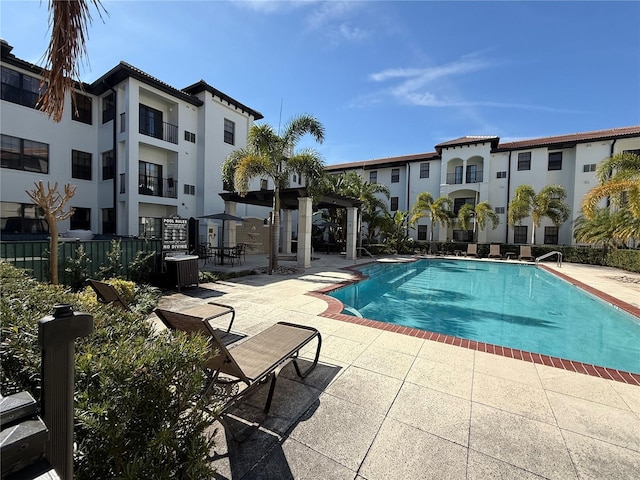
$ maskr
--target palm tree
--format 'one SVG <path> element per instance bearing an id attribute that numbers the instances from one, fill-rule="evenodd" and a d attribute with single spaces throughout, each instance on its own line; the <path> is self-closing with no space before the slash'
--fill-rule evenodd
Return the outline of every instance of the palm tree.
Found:
<path id="1" fill-rule="evenodd" d="M 457 217 L 463 230 L 469 230 L 470 223 L 472 219 L 476 219 L 473 224 L 474 236 L 475 238 L 476 224 L 479 230 L 484 230 L 489 220 L 492 224 L 492 229 L 496 229 L 499 223 L 499 218 L 490 203 L 486 201 L 484 201 L 477 204 L 475 207 L 469 204 L 464 204 L 460 209 Z"/>
<path id="2" fill-rule="evenodd" d="M 438 222 L 442 227 L 450 225 L 453 215 L 450 209 L 452 201 L 446 196 L 441 196 L 434 201 L 432 195 L 428 192 L 421 192 L 417 197 L 416 201 L 412 209 L 410 223 L 415 224 L 420 218 L 429 217 L 430 241 L 433 241 L 433 228 L 434 222 Z"/>
<path id="3" fill-rule="evenodd" d="M 250 180 L 257 177 L 262 178 L 267 177 L 272 179 L 274 187 L 272 214 L 273 221 L 271 231 L 271 249 L 269 257 L 269 274 L 278 267 L 277 260 L 279 241 L 280 215 L 280 189 L 289 187 L 289 179 L 293 173 L 304 176 L 308 187 L 313 189 L 314 183 L 324 175 L 324 163 L 319 153 L 310 147 L 294 153 L 295 146 L 304 135 L 309 134 L 320 144 L 324 139 L 324 127 L 315 117 L 305 114 L 294 118 L 285 127 L 282 135 L 276 132 L 273 127 L 267 124 L 253 125 L 249 132 L 246 147 L 232 152 L 223 163 L 222 168 L 223 181 L 230 191 L 235 191 L 242 195 L 247 194 Z"/>
<path id="4" fill-rule="evenodd" d="M 382 215 L 388 212 L 387 205 L 383 198 L 389 199 L 390 195 L 390 190 L 386 185 L 377 183 L 371 183 L 366 181 L 355 171 L 343 172 L 337 175 L 326 175 L 322 183 L 321 189 L 323 193 L 329 193 L 336 194 L 357 199 L 362 201 L 360 222 L 367 223 L 367 236 L 370 241 L 377 228 L 380 228 L 384 223 Z M 329 215 L 331 219 L 339 225 L 343 225 L 345 218 L 343 209 L 330 209 Z M 359 224 L 358 231 L 362 228 Z"/>
<path id="5" fill-rule="evenodd" d="M 385 214 L 385 223 L 383 229 L 388 236 L 389 241 L 393 246 L 398 254 L 403 253 L 405 245 L 409 238 L 408 229 L 409 212 L 397 210 L 392 216 L 389 212 Z"/>
<path id="6" fill-rule="evenodd" d="M 599 185 L 590 190 L 585 196 L 582 203 L 582 210 L 587 220 L 595 220 L 603 215 L 597 205 L 603 198 L 609 198 L 612 205 L 620 212 L 617 216 L 613 214 L 609 217 L 615 221 L 616 239 L 624 242 L 634 237 L 640 237 L 637 226 L 640 221 L 640 156 L 629 152 L 614 155 L 600 164 L 597 169 L 597 174 Z"/>
<path id="7" fill-rule="evenodd" d="M 625 245 L 630 238 L 640 238 L 640 217 L 636 218 L 632 217 L 631 213 L 628 209 L 618 210 L 613 212 L 608 208 L 597 208 L 589 219 L 586 215 L 580 215 L 576 220 L 574 226 L 574 238 L 579 242 L 598 244 L 613 247 L 620 247 Z"/>
<path id="8" fill-rule="evenodd" d="M 521 225 L 521 220 L 531 215 L 533 222 L 531 243 L 535 245 L 535 236 L 536 228 L 540 227 L 543 218 L 546 217 L 550 218 L 554 225 L 558 226 L 566 221 L 570 215 L 570 206 L 565 202 L 566 196 L 566 191 L 564 187 L 560 185 L 547 185 L 536 194 L 533 188 L 529 185 L 520 185 L 515 190 L 513 200 L 509 203 L 508 210 L 508 225 Z"/>
<path id="9" fill-rule="evenodd" d="M 42 82 L 43 92 L 38 102 L 38 107 L 56 122 L 61 120 L 63 112 L 65 96 L 67 92 L 73 92 L 74 82 L 80 81 L 79 64 L 82 56 L 86 54 L 86 40 L 88 36 L 87 29 L 92 20 L 89 10 L 90 3 L 94 5 L 102 19 L 101 9 L 106 13 L 99 0 L 49 0 L 49 6 L 51 37 L 45 56 L 45 70 Z"/>

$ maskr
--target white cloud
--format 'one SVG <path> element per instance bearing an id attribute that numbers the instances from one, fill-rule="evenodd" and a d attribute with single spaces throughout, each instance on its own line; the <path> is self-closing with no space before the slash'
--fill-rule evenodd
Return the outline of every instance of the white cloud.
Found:
<path id="1" fill-rule="evenodd" d="M 403 104 L 427 107 L 456 107 L 460 108 L 471 107 L 511 108 L 552 112 L 564 112 L 579 113 L 574 111 L 541 105 L 487 101 L 466 100 L 450 93 L 457 90 L 454 80 L 456 76 L 467 75 L 493 67 L 495 63 L 480 57 L 476 54 L 471 54 L 462 57 L 456 61 L 432 67 L 422 68 L 393 68 L 370 74 L 369 79 L 377 83 L 387 83 L 391 85 L 377 92 L 362 96 L 352 102 L 352 106 L 366 106 L 381 102 L 385 98 L 392 98 Z"/>

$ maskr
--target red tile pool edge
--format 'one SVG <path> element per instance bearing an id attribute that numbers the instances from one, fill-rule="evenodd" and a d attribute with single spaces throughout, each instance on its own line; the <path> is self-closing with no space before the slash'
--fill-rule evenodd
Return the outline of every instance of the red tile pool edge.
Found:
<path id="1" fill-rule="evenodd" d="M 327 296 L 326 293 L 339 287 L 356 282 L 366 277 L 353 267 L 347 267 L 355 274 L 356 278 L 307 293 L 309 295 L 323 300 L 328 304 L 327 309 L 319 315 L 329 318 L 379 329 L 461 347 L 548 366 L 629 384 L 640 386 L 640 374 L 632 373 L 618 370 L 525 351 L 461 338 L 373 320 L 342 314 L 343 305 L 340 301 L 332 297 Z M 640 309 L 635 307 L 574 279 L 544 266 L 539 266 L 550 273 L 556 275 L 627 312 L 640 318 Z"/>

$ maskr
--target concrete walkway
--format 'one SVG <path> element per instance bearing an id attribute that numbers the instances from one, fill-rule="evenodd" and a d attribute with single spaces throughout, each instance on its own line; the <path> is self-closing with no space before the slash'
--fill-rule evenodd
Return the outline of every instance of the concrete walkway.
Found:
<path id="1" fill-rule="evenodd" d="M 210 455 L 219 479 L 362 479 L 374 480 L 411 479 L 535 479 L 638 479 L 640 460 L 640 387 L 349 323 L 320 316 L 328 306 L 325 301 L 305 294 L 352 277 L 344 268 L 355 264 L 335 254 L 315 259 L 308 270 L 288 275 L 252 275 L 204 285 L 162 297 L 160 306 L 178 310 L 213 300 L 233 305 L 237 312 L 234 330 L 252 335 L 281 320 L 314 326 L 322 332 L 323 343 L 319 367 L 305 380 L 298 379 L 291 364 L 280 375 L 271 411 L 261 427 L 241 444 L 227 437 L 218 423 L 211 426 L 217 443 Z M 640 276 L 613 269 L 564 264 L 560 271 L 585 283 L 595 282 L 597 287 L 638 306 L 640 298 Z M 242 429 L 246 421 L 259 420 L 266 393 L 262 387 L 234 412 L 233 426 Z M 236 270 L 266 265 L 266 258 L 256 256 Z M 296 262 L 281 262 L 294 268 Z"/>

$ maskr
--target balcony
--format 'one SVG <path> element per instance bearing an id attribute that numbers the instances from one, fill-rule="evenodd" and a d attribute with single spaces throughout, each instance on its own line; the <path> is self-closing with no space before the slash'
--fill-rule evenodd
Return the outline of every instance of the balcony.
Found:
<path id="1" fill-rule="evenodd" d="M 177 181 L 172 178 L 160 178 L 143 175 L 139 175 L 139 194 L 149 196 L 169 198 L 177 198 Z"/>
<path id="2" fill-rule="evenodd" d="M 178 126 L 170 124 L 166 122 L 158 121 L 152 117 L 140 117 L 139 128 L 139 133 L 151 137 L 178 145 Z"/>
<path id="3" fill-rule="evenodd" d="M 463 183 L 463 177 L 462 172 L 447 173 L 446 179 L 446 183 L 450 185 L 461 184 L 470 184 L 479 183 L 483 182 L 483 170 L 468 170 L 464 179 L 465 180 Z"/>

